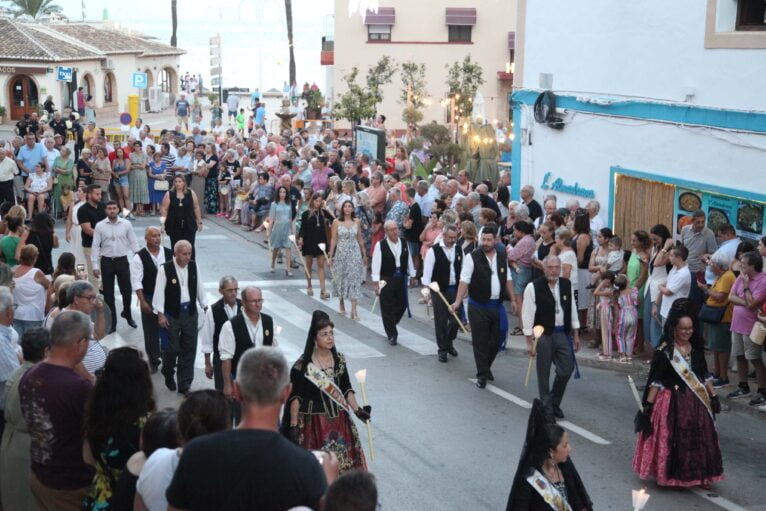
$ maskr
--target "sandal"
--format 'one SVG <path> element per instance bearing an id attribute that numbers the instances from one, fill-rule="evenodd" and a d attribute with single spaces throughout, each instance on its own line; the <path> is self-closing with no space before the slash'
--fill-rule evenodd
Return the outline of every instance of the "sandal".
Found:
<path id="1" fill-rule="evenodd" d="M 518 326 L 514 328 L 514 329 L 510 334 L 510 335 L 515 336 L 519 336 L 523 335 L 523 330 L 519 327 Z"/>
<path id="2" fill-rule="evenodd" d="M 611 357 L 602 353 L 599 353 L 597 357 L 599 361 L 607 361 L 611 360 Z"/>
<path id="3" fill-rule="evenodd" d="M 309 296 L 313 296 L 314 292 L 313 294 L 313 289 L 310 287 L 308 287 L 307 290 L 307 295 Z"/>
<path id="4" fill-rule="evenodd" d="M 356 321 L 360 321 L 360 317 L 359 315 L 352 312 L 350 319 Z"/>
<path id="5" fill-rule="evenodd" d="M 330 293 L 325 290 L 321 290 L 320 294 L 320 298 L 324 300 L 326 300 L 330 298 Z"/>

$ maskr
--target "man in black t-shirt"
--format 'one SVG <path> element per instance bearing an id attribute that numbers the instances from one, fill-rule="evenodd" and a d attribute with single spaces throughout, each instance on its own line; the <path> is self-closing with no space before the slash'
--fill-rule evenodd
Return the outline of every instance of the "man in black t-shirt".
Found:
<path id="1" fill-rule="evenodd" d="M 106 214 L 104 206 L 101 202 L 102 192 L 101 187 L 96 184 L 90 184 L 86 189 L 86 198 L 87 202 L 78 209 L 77 215 L 78 221 L 82 231 L 82 243 L 88 275 L 88 280 L 96 289 L 100 289 L 100 279 L 93 274 L 93 269 L 91 259 L 91 252 L 95 227 L 98 222 L 106 218 Z"/>
<path id="2" fill-rule="evenodd" d="M 54 133 L 62 136 L 62 142 L 65 143 L 67 135 L 67 126 L 65 121 L 61 117 L 61 113 L 57 112 L 53 115 L 53 119 L 49 122 L 49 126 L 53 129 Z"/>
<path id="3" fill-rule="evenodd" d="M 247 510 L 280 511 L 302 506 L 316 510 L 320 509 L 320 501 L 327 488 L 327 482 L 322 467 L 312 453 L 292 443 L 277 431 L 281 408 L 292 392 L 286 360 L 279 350 L 266 346 L 246 350 L 239 362 L 234 383 L 234 396 L 241 402 L 242 420 L 237 429 L 198 437 L 185 446 L 173 478 L 166 492 L 166 497 L 171 510 L 228 511 Z"/>

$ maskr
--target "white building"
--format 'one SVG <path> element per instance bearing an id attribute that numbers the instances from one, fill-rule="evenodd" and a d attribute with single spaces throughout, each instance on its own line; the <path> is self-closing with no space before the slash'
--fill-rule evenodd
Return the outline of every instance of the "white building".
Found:
<path id="1" fill-rule="evenodd" d="M 591 197 L 601 201 L 601 216 L 620 236 L 661 222 L 677 231 L 678 224 L 688 223 L 689 210 L 701 208 L 711 213 L 710 223 L 731 222 L 741 236 L 756 237 L 763 233 L 766 196 L 766 6 L 763 0 L 650 0 L 635 2 L 549 0 L 545 2 L 518 0 L 516 69 L 513 113 L 514 129 L 512 191 L 517 198 L 522 184 L 535 185 L 538 199 L 555 192 L 560 205 L 573 196 L 583 203 Z M 534 104 L 545 89 L 554 92 L 558 119 L 536 120 Z"/>
<path id="2" fill-rule="evenodd" d="M 148 87 L 140 91 L 144 99 L 143 110 L 151 109 L 158 110 L 174 102 L 179 83 L 178 74 L 179 60 L 184 50 L 160 43 L 145 36 L 118 30 L 114 24 L 106 23 L 29 22 L 0 19 L 0 105 L 5 106 L 10 120 L 20 119 L 24 113 L 30 113 L 50 95 L 57 109 L 62 111 L 73 106 L 73 98 L 78 87 L 83 87 L 85 95 L 92 95 L 96 104 L 98 117 L 109 117 L 113 123 L 119 114 L 127 110 L 127 98 L 129 94 L 137 94 L 140 90 L 132 87 L 131 76 L 135 71 L 147 73 Z M 59 80 L 59 67 L 72 69 L 71 81 Z M 148 100 L 150 95 L 154 101 L 151 106 Z"/>
<path id="3" fill-rule="evenodd" d="M 385 56 L 392 57 L 397 64 L 409 61 L 425 65 L 425 78 L 428 103 L 422 110 L 424 117 L 422 123 L 447 121 L 447 107 L 441 102 L 448 94 L 446 66 L 462 61 L 467 55 L 482 68 L 484 83 L 477 89 L 483 102 L 483 119 L 504 121 L 509 118 L 508 96 L 514 79 L 510 71 L 515 45 L 515 0 L 383 0 L 377 12 L 348 15 L 349 0 L 335 0 L 334 37 L 327 33 L 323 41 L 321 63 L 335 68 L 327 73 L 333 81 L 332 93 L 335 99 L 348 90 L 343 78 L 355 65 L 361 70 L 357 82 L 363 84 L 368 69 Z M 391 83 L 382 87 L 383 99 L 377 110 L 387 117 L 386 125 L 391 129 L 405 129 L 407 124 L 401 119 L 405 106 L 401 100 L 403 86 L 399 74 L 395 74 Z"/>

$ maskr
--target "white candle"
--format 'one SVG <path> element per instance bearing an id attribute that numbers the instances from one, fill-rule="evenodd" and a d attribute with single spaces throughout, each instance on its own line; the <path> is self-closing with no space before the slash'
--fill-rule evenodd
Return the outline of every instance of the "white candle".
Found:
<path id="1" fill-rule="evenodd" d="M 641 511 L 645 506 L 650 496 L 644 489 L 639 490 L 632 490 L 632 502 L 634 511 Z"/>

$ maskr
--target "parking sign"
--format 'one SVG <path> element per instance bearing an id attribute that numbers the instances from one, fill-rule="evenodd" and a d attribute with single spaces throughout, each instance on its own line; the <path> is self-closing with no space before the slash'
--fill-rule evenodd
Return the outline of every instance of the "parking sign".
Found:
<path id="1" fill-rule="evenodd" d="M 143 89 L 147 88 L 148 82 L 148 77 L 146 73 L 134 72 L 132 75 L 132 87 L 137 88 Z"/>

